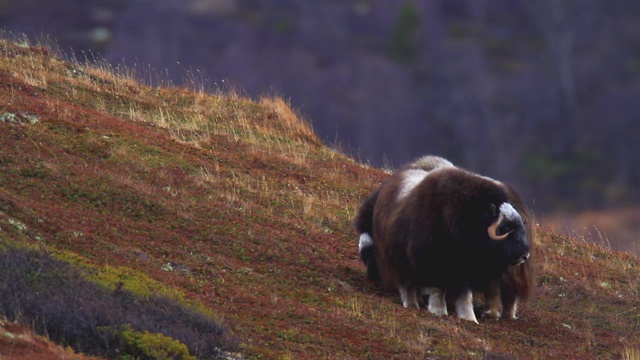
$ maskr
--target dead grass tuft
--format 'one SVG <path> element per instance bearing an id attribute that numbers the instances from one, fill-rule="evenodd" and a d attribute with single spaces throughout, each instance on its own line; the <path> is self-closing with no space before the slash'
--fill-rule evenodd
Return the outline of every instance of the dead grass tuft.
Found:
<path id="1" fill-rule="evenodd" d="M 640 349 L 625 347 L 622 354 L 622 359 L 625 360 L 640 360 Z"/>

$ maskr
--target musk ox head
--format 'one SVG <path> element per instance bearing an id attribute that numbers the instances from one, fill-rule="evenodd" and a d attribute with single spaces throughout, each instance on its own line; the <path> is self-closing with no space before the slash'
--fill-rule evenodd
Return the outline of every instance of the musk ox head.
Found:
<path id="1" fill-rule="evenodd" d="M 508 265 L 518 265 L 528 260 L 530 253 L 529 239 L 527 237 L 526 225 L 525 221 L 519 212 L 508 202 L 503 202 L 497 206 L 494 204 L 490 204 L 488 213 L 490 221 L 487 231 L 492 247 L 498 249 L 504 262 Z"/>

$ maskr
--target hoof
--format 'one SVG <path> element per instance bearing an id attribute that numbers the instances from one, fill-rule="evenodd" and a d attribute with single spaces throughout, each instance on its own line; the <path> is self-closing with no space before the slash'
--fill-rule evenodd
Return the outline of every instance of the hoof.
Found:
<path id="1" fill-rule="evenodd" d="M 458 314 L 458 318 L 466 320 L 479 324 L 474 313 L 473 312 L 469 313 L 462 312 Z"/>
<path id="2" fill-rule="evenodd" d="M 448 315 L 448 313 L 446 307 L 445 308 L 441 308 L 429 306 L 428 311 L 433 314 L 439 316 L 443 316 Z"/>
<path id="3" fill-rule="evenodd" d="M 496 319 L 496 320 L 501 318 L 501 314 L 498 310 L 494 309 L 490 309 L 483 312 L 482 315 L 483 318 L 487 318 Z"/>

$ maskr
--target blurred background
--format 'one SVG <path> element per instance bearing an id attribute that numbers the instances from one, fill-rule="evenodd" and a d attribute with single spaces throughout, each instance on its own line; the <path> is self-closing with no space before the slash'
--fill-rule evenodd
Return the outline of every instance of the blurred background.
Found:
<path id="1" fill-rule="evenodd" d="M 151 83 L 196 84 L 211 89 L 232 87 L 251 97 L 277 94 L 290 102 L 310 123 L 327 144 L 333 144 L 363 162 L 393 168 L 417 156 L 428 153 L 441 155 L 468 169 L 514 184 L 523 193 L 542 224 L 623 250 L 640 253 L 640 63 L 640 3 L 636 0 L 419 0 L 409 1 L 359 0 L 0 0 L 0 27 L 15 34 L 27 34 L 33 40 L 51 42 L 69 56 L 82 60 L 98 58 L 134 71 L 141 80 Z"/>

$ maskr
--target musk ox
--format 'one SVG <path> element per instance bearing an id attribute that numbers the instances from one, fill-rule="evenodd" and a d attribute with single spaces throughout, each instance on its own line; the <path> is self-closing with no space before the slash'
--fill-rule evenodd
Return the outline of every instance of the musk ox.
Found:
<path id="1" fill-rule="evenodd" d="M 527 299 L 533 288 L 533 267 L 531 257 L 533 234 L 529 213 L 517 192 L 509 185 L 459 168 L 443 158 L 432 156 L 425 156 L 401 168 L 386 179 L 361 205 L 355 221 L 356 229 L 360 235 L 359 254 L 366 267 L 367 278 L 397 288 L 404 306 L 419 308 L 423 295 L 428 295 L 428 311 L 438 315 L 447 315 L 447 300 L 451 303 L 458 317 L 478 323 L 472 305 L 473 292 L 483 292 L 485 297 L 485 309 L 482 316 L 515 318 L 519 300 Z"/>

